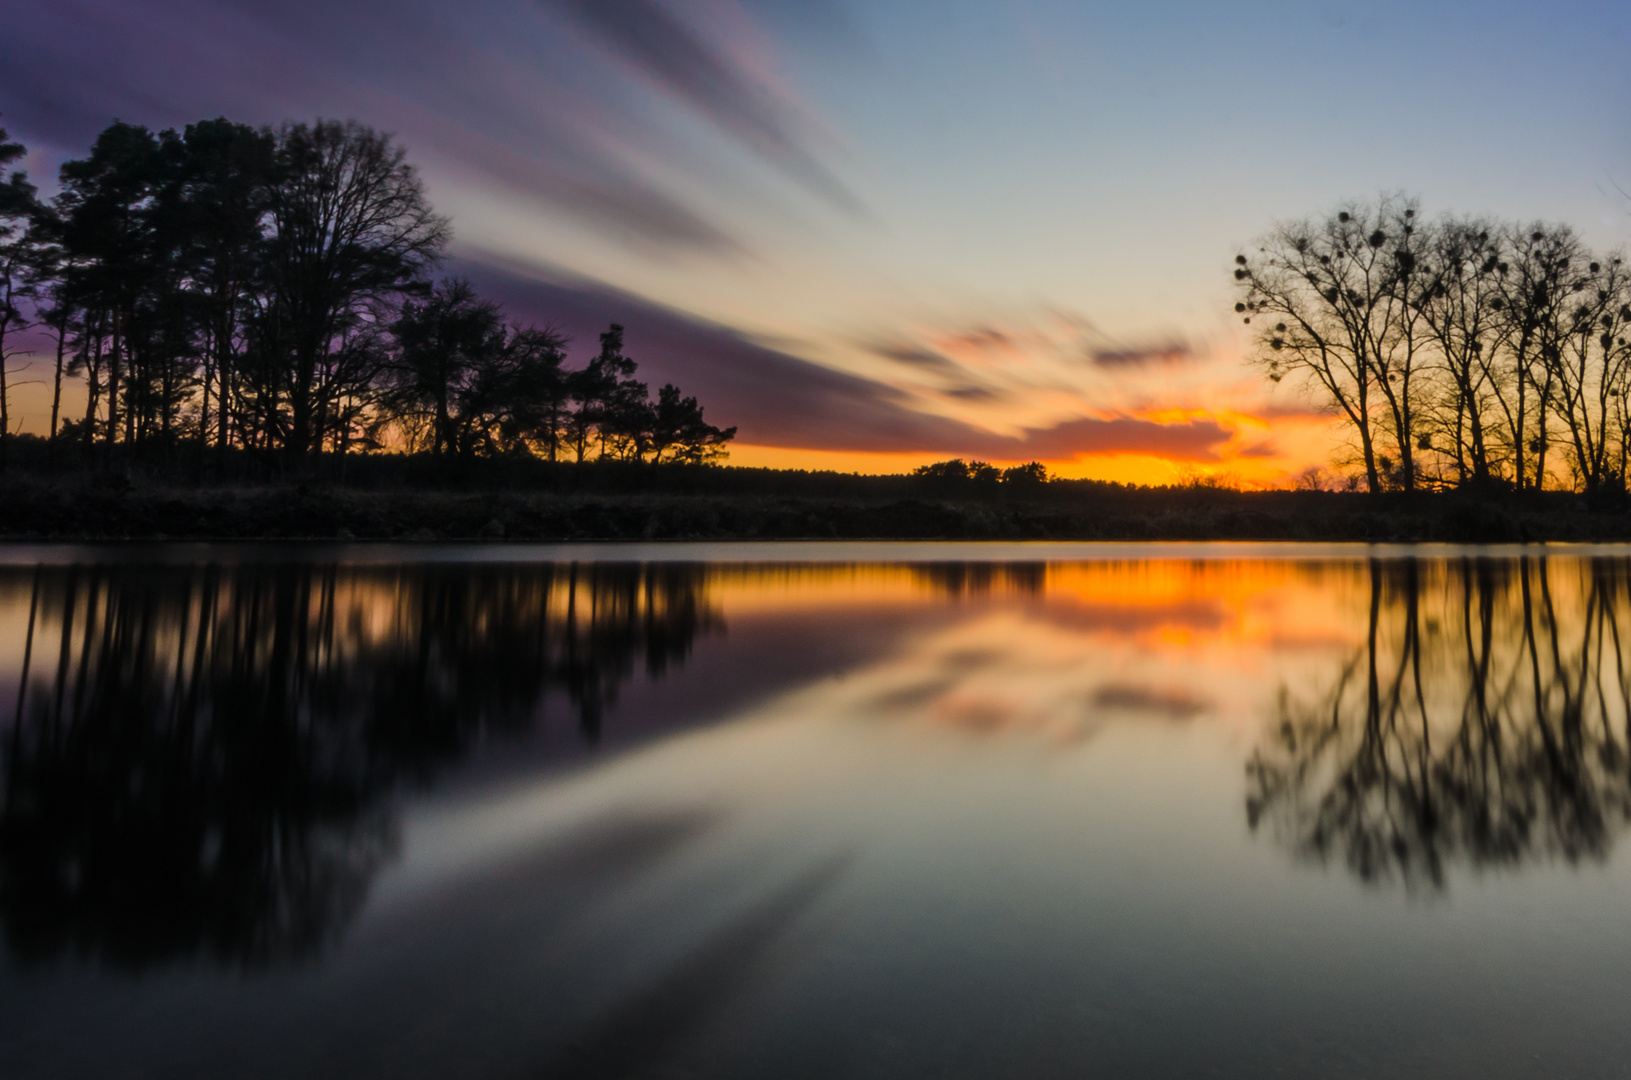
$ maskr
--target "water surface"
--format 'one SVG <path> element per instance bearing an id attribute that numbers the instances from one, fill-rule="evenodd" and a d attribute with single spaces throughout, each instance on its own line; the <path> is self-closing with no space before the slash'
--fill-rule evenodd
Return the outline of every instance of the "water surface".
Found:
<path id="1" fill-rule="evenodd" d="M 0 1074 L 22 1077 L 179 1076 L 1609 1076 L 1631 1071 L 1631 877 L 1618 845 L 1631 811 L 1631 555 L 1621 549 L 876 544 L 526 547 L 14 547 L 0 554 Z"/>

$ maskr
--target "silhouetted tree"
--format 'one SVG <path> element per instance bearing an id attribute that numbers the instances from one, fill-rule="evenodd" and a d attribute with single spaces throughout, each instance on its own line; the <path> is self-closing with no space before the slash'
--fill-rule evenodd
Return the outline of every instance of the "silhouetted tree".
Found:
<path id="1" fill-rule="evenodd" d="M 1033 461 L 1025 464 L 1004 469 L 1001 476 L 1002 483 L 1018 489 L 1037 488 L 1046 483 L 1049 478 L 1046 467 L 1040 462 Z"/>
<path id="2" fill-rule="evenodd" d="M 1432 444 L 1453 459 L 1456 482 L 1488 486 L 1494 474 L 1489 436 L 1497 428 L 1496 415 L 1502 380 L 1494 364 L 1499 336 L 1497 312 L 1491 303 L 1499 293 L 1498 269 L 1501 265 L 1499 228 L 1485 219 L 1447 219 L 1433 226 L 1424 244 L 1428 286 L 1422 293 L 1422 316 L 1438 353 L 1444 385 Z"/>
<path id="3" fill-rule="evenodd" d="M 705 423 L 702 408 L 695 397 L 682 397 L 679 389 L 672 384 L 665 384 L 659 391 L 658 400 L 652 413 L 649 441 L 653 463 L 676 462 L 691 464 L 704 464 L 717 460 L 725 454 L 725 445 L 736 435 L 736 426 L 721 429 Z"/>
<path id="4" fill-rule="evenodd" d="M 600 337 L 600 350 L 582 370 L 569 376 L 568 390 L 575 407 L 567 425 L 571 443 L 578 462 L 586 459 L 591 438 L 599 438 L 601 456 L 628 456 L 625 446 L 631 429 L 638 430 L 644 418 L 636 414 L 646 398 L 645 384 L 634 381 L 635 362 L 623 354 L 623 326 L 613 323 Z"/>
<path id="5" fill-rule="evenodd" d="M 420 445 L 437 454 L 467 454 L 473 451 L 475 433 L 492 427 L 479 416 L 492 403 L 494 372 L 503 359 L 507 342 L 503 317 L 496 304 L 479 299 L 467 281 L 456 279 L 439 283 L 423 301 L 407 300 L 391 329 L 396 348 L 386 376 L 388 387 L 381 400 L 385 410 L 408 430 L 411 445 Z"/>
<path id="6" fill-rule="evenodd" d="M 989 492 L 1000 490 L 1037 490 L 1049 480 L 1045 466 L 1037 462 L 1001 469 L 989 463 L 977 460 L 971 461 L 955 458 L 916 467 L 911 475 L 944 492 L 953 493 L 982 490 Z"/>
<path id="7" fill-rule="evenodd" d="M 138 306 L 155 273 L 150 213 L 158 174 L 159 143 L 147 128 L 116 122 L 99 135 L 88 158 L 65 162 L 60 171 L 61 190 L 55 201 L 64 246 L 71 255 L 65 269 L 65 283 L 74 303 L 91 314 L 86 374 L 91 381 L 85 426 L 94 429 L 98 404 L 105 405 L 104 441 L 110 446 L 121 439 L 130 441 L 120 422 L 129 420 L 131 370 L 136 361 L 133 339 L 140 333 Z"/>
<path id="8" fill-rule="evenodd" d="M 13 166 L 25 156 L 23 144 L 10 141 L 5 130 L 0 127 L 0 471 L 6 467 L 11 431 L 8 370 L 12 352 L 7 340 L 10 334 L 26 325 L 27 299 L 37 286 L 40 270 L 35 237 L 30 227 L 37 205 L 36 190 L 23 172 Z"/>
<path id="9" fill-rule="evenodd" d="M 238 361 L 245 348 L 246 325 L 254 309 L 275 172 L 276 142 L 270 133 L 220 119 L 188 125 L 181 141 L 182 158 L 176 179 L 185 263 L 192 288 L 204 365 L 199 388 L 197 435 L 201 452 L 212 438 L 219 454 L 231 443 L 231 418 L 236 411 L 235 390 L 239 383 Z"/>
<path id="10" fill-rule="evenodd" d="M 1392 483 L 1409 491 L 1416 483 L 1417 378 L 1421 365 L 1418 303 L 1424 288 L 1418 266 L 1414 202 L 1388 197 L 1371 204 L 1350 203 L 1321 220 L 1280 224 L 1261 241 L 1258 257 L 1237 256 L 1234 274 L 1242 299 L 1235 306 L 1247 325 L 1256 319 L 1257 360 L 1275 381 L 1290 373 L 1310 378 L 1353 430 L 1369 488 L 1373 493 Z M 1378 444 L 1381 431 L 1391 436 L 1392 448 Z M 1386 419 L 1378 424 L 1379 407 Z"/>
<path id="11" fill-rule="evenodd" d="M 492 403 L 484 413 L 498 424 L 488 437 L 508 451 L 540 449 L 551 463 L 558 461 L 569 400 L 569 375 L 564 369 L 565 339 L 553 330 L 516 327 L 511 330 L 499 365 L 480 383 L 483 399 Z"/>
<path id="12" fill-rule="evenodd" d="M 421 287 L 424 273 L 440 259 L 449 235 L 448 223 L 429 208 L 421 183 L 404 150 L 379 133 L 355 123 L 324 121 L 286 126 L 279 132 L 276 159 L 277 183 L 271 187 L 266 264 L 268 291 L 256 330 L 262 403 L 260 414 L 268 445 L 284 450 L 296 463 L 322 444 L 345 398 L 366 393 L 379 365 L 375 338 L 394 300 Z"/>
<path id="13" fill-rule="evenodd" d="M 211 444 L 221 471 L 229 448 L 250 450 L 267 466 L 301 468 L 310 455 L 394 445 L 444 456 L 540 454 L 556 461 L 565 443 L 577 459 L 702 463 L 719 460 L 735 430 L 708 426 L 696 401 L 669 387 L 652 402 L 615 324 L 601 339 L 600 351 L 579 371 L 565 368 L 565 339 L 550 329 L 506 326 L 499 308 L 458 279 L 434 285 L 429 277 L 448 238 L 447 222 L 432 212 L 404 151 L 387 137 L 358 124 L 326 121 L 259 130 L 219 118 L 160 133 L 117 121 L 99 135 L 88 157 L 63 164 L 60 194 L 42 206 L 21 174 L 3 174 L 6 229 L 0 350 L 25 319 L 43 323 L 55 337 L 51 438 L 73 432 L 88 452 L 100 441 L 103 466 L 169 456 L 182 441 L 193 440 L 200 476 Z M 87 394 L 83 420 L 63 424 L 59 415 L 63 377 L 84 378 Z M 0 454 L 10 425 L 4 371 L 0 373 Z M 9 163 L 22 149 L 6 143 Z"/>
<path id="14" fill-rule="evenodd" d="M 1555 370 L 1553 409 L 1564 429 L 1569 464 L 1578 488 L 1596 494 L 1612 481 L 1624 489 L 1624 398 L 1631 373 L 1631 352 L 1626 343 L 1627 324 L 1631 324 L 1631 282 L 1618 257 L 1565 268 L 1571 272 L 1568 281 L 1569 296 L 1555 349 L 1545 353 Z"/>
<path id="15" fill-rule="evenodd" d="M 1631 314 L 1631 284 L 1618 256 L 1593 257 L 1566 226 L 1501 226 L 1488 220 L 1444 218 L 1423 226 L 1411 202 L 1385 197 L 1374 204 L 1350 204 L 1322 222 L 1281 225 L 1262 244 L 1259 257 L 1237 256 L 1234 274 L 1242 294 L 1235 311 L 1257 327 L 1258 359 L 1274 382 L 1293 372 L 1304 375 L 1355 432 L 1369 488 L 1499 482 L 1537 490 L 1549 480 L 1548 450 L 1561 436 L 1571 486 L 1589 493 L 1623 491 L 1631 413 L 1626 404 L 1631 360 L 1623 341 Z"/>
<path id="16" fill-rule="evenodd" d="M 924 479 L 957 482 L 972 479 L 972 471 L 969 463 L 959 458 L 955 458 L 916 467 L 911 475 Z"/>

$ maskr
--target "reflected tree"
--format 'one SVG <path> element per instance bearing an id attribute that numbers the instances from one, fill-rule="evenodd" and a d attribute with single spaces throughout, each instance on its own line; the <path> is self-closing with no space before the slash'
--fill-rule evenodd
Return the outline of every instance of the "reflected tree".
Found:
<path id="1" fill-rule="evenodd" d="M 77 953 L 133 970 L 189 956 L 245 966 L 293 960 L 317 953 L 343 928 L 395 847 L 392 793 L 429 780 L 486 736 L 522 733 L 541 723 L 552 697 L 569 704 L 585 736 L 597 738 L 606 708 L 640 667 L 653 677 L 686 657 L 697 634 L 719 627 L 702 568 L 603 565 L 364 568 L 296 564 L 201 568 L 109 565 L 37 569 L 28 583 L 29 615 L 19 694 L 0 752 L 0 919 L 13 955 L 28 962 Z"/>
<path id="2" fill-rule="evenodd" d="M 1514 867 L 1546 857 L 1573 862 L 1604 859 L 1631 814 L 1631 768 L 1627 756 L 1631 693 L 1621 621 L 1631 608 L 1631 560 L 1470 559 L 1449 563 L 1372 562 L 1369 567 L 1369 617 L 1366 641 L 1347 658 L 1324 692 L 1308 699 L 1282 687 L 1271 733 L 1248 764 L 1247 816 L 1252 829 L 1266 827 L 1300 857 L 1321 861 L 1339 859 L 1362 880 L 1442 888 L 1449 866 Z"/>
<path id="3" fill-rule="evenodd" d="M 1045 588 L 1047 567 L 1046 563 L 941 562 L 916 564 L 911 567 L 913 574 L 937 592 L 949 598 L 960 599 L 987 595 L 995 591 L 1031 596 L 1040 596 Z"/>

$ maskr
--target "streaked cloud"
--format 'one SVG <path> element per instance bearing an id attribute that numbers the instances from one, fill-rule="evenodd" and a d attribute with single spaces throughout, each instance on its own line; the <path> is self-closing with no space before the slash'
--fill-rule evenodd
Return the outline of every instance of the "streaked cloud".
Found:
<path id="1" fill-rule="evenodd" d="M 797 122 L 764 83 L 741 65 L 733 63 L 725 51 L 710 47 L 694 29 L 658 0 L 541 0 L 570 15 L 589 28 L 626 63 L 630 73 L 656 85 L 825 198 L 851 212 L 860 209 L 857 200 L 812 151 Z"/>
<path id="2" fill-rule="evenodd" d="M 1179 339 L 1156 344 L 1128 347 L 1108 347 L 1091 350 L 1092 362 L 1102 368 L 1115 369 L 1142 368 L 1154 365 L 1169 366 L 1193 360 L 1196 354 L 1188 343 Z"/>
<path id="3" fill-rule="evenodd" d="M 55 0 L 7 13 L 0 109 L 13 133 L 63 154 L 82 154 L 97 131 L 116 118 L 157 128 L 219 115 L 261 125 L 322 116 L 353 117 L 395 133 L 433 180 L 477 190 L 497 188 L 608 239 L 641 247 L 730 256 L 745 254 L 744 241 L 697 196 L 734 168 L 716 155 L 698 159 L 652 112 L 653 98 L 702 117 L 800 186 L 850 210 L 857 203 L 814 149 L 795 91 L 760 76 L 729 50 L 709 44 L 751 29 L 757 16 L 729 5 L 687 10 L 684 20 L 655 0 L 473 0 L 454 11 L 428 0 L 287 0 L 272 5 L 241 0 Z M 584 27 L 620 64 L 580 47 L 570 27 Z M 755 182 L 738 169 L 732 183 Z M 810 17 L 826 21 L 817 3 Z"/>
<path id="4" fill-rule="evenodd" d="M 988 387 L 973 385 L 949 387 L 941 392 L 950 398 L 962 401 L 995 402 L 1003 400 L 1007 395 L 1002 392 Z"/>
<path id="5" fill-rule="evenodd" d="M 563 274 L 540 276 L 494 263 L 468 263 L 460 267 L 517 320 L 555 327 L 573 338 L 572 360 L 579 364 L 594 350 L 598 333 L 613 321 L 625 325 L 628 354 L 639 362 L 641 376 L 654 386 L 671 380 L 702 399 L 713 423 L 739 426 L 739 441 L 762 446 L 971 456 L 995 460 L 1067 460 L 1082 454 L 1150 454 L 1197 462 L 1214 462 L 1235 433 L 1214 420 L 1189 418 L 1170 423 L 1130 416 L 1080 416 L 1005 434 L 962 420 L 920 410 L 911 395 L 887 383 L 827 367 L 759 343 L 731 328 L 703 320 L 606 285 Z"/>
<path id="6" fill-rule="evenodd" d="M 952 373 L 960 370 L 956 364 L 939 353 L 924 347 L 909 345 L 875 345 L 871 350 L 880 356 L 911 367 L 927 369 L 932 371 Z"/>
<path id="7" fill-rule="evenodd" d="M 1605 248 L 1623 242 L 1623 199 L 1608 181 L 1582 182 L 1591 169 L 1626 175 L 1625 155 L 1601 157 L 1616 98 L 1588 85 L 1613 57 L 1609 32 L 1583 43 L 1550 8 L 1482 22 L 1439 11 L 1412 42 L 1457 41 L 1456 56 L 1521 58 L 1522 77 L 1468 105 L 1457 95 L 1475 72 L 1399 54 L 1384 62 L 1391 112 L 1308 77 L 1372 59 L 1363 41 L 1335 42 L 1321 25 L 1285 24 L 1289 79 L 1314 88 L 1286 106 L 1313 142 L 1292 170 L 1231 136 L 1227 86 L 1254 45 L 1255 20 L 1197 7 L 1180 20 L 1143 8 L 1106 22 L 1077 5 L 863 5 L 846 0 L 235 0 L 39 0 L 9 5 L 0 35 L 0 114 L 35 151 L 30 168 L 41 181 L 114 117 L 161 128 L 221 114 L 253 123 L 349 116 L 396 133 L 471 255 L 500 250 L 543 281 L 497 272 L 540 319 L 570 323 L 586 347 L 612 318 L 624 322 L 645 374 L 698 392 L 712 416 L 796 466 L 853 451 L 905 468 L 933 457 L 1041 458 L 1071 474 L 1164 483 L 1192 464 L 1261 484 L 1283 482 L 1340 447 L 1340 425 L 1290 382 L 1273 389 L 1244 363 L 1226 269 L 1235 249 L 1273 220 L 1383 185 L 1420 187 L 1449 208 L 1569 219 Z M 1497 159 L 1516 116 L 1546 144 L 1516 165 Z M 37 365 L 15 388 L 27 430 L 39 430 Z M 1356 139 L 1388 148 L 1359 165 L 1342 150 Z"/>
<path id="8" fill-rule="evenodd" d="M 1207 701 L 1184 688 L 1166 688 L 1126 682 L 1112 682 L 1101 686 L 1091 695 L 1091 704 L 1094 708 L 1135 714 L 1174 721 L 1188 720 L 1206 711 L 1210 707 Z"/>

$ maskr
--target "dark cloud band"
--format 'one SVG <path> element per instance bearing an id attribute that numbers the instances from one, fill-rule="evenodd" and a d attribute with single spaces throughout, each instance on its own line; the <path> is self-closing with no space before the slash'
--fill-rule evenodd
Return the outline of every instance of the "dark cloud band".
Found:
<path id="1" fill-rule="evenodd" d="M 912 408 L 903 392 L 882 383 L 831 369 L 760 344 L 726 327 L 703 321 L 611 287 L 562 275 L 541 281 L 495 263 L 460 266 L 518 320 L 550 324 L 575 339 L 574 360 L 581 361 L 592 350 L 597 334 L 613 321 L 626 325 L 628 349 L 652 385 L 672 380 L 705 402 L 712 422 L 739 425 L 741 443 L 799 449 L 963 455 L 999 460 L 1066 460 L 1083 453 L 1137 453 L 1194 461 L 1214 461 L 1233 432 L 1209 419 L 1168 425 L 1136 418 L 1081 418 L 1009 437 Z"/>

